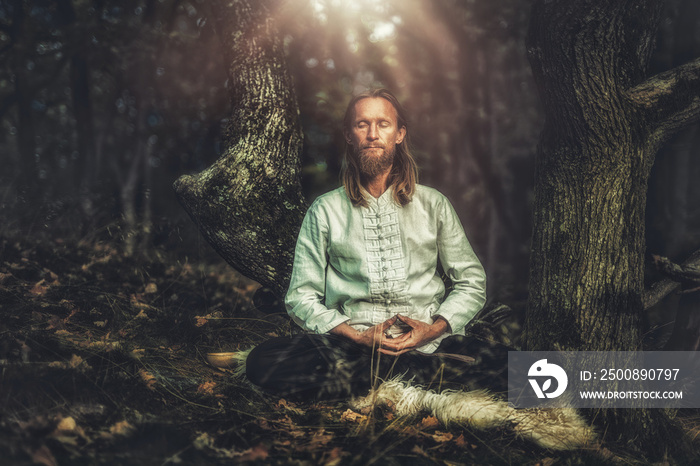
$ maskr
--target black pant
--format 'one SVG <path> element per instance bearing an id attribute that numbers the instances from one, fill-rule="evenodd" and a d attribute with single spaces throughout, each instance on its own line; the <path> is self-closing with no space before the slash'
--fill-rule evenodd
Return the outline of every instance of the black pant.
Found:
<path id="1" fill-rule="evenodd" d="M 330 400 L 345 399 L 355 395 L 364 395 L 374 385 L 397 376 L 428 388 L 439 390 L 447 388 L 456 389 L 469 389 L 488 388 L 496 392 L 505 392 L 507 388 L 507 356 L 508 348 L 500 344 L 463 336 L 451 336 L 443 340 L 433 356 L 414 351 L 395 356 L 381 354 L 368 347 L 357 344 L 343 337 L 332 335 L 300 334 L 292 337 L 279 337 L 266 341 L 252 350 L 246 362 L 246 375 L 251 382 L 270 393 L 292 399 L 307 400 Z M 470 363 L 453 358 L 450 354 L 471 356 L 475 361 Z"/>

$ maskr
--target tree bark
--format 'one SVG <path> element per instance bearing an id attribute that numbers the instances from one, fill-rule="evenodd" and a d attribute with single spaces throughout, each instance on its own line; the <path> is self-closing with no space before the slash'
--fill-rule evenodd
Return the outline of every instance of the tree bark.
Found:
<path id="1" fill-rule="evenodd" d="M 76 120 L 76 130 L 79 159 L 76 164 L 75 177 L 79 182 L 81 188 L 91 188 L 97 181 L 97 162 L 95 158 L 96 151 L 95 147 L 92 101 L 90 93 L 90 85 L 88 59 L 86 51 L 88 47 L 88 38 L 80 25 L 72 0 L 59 0 L 56 5 L 67 30 L 72 30 L 70 40 L 73 44 L 74 51 L 70 59 L 70 81 L 74 116 Z M 88 190 L 84 189 L 84 196 Z"/>
<path id="2" fill-rule="evenodd" d="M 28 47 L 28 41 L 26 37 L 27 19 L 22 1 L 15 1 L 12 10 L 12 24 L 9 30 L 11 43 L 14 44 L 14 53 L 11 60 L 14 76 L 15 91 L 17 108 L 17 136 L 20 174 L 19 178 L 21 191 L 27 199 L 38 199 L 40 196 L 37 188 L 38 180 L 35 133 L 32 103 L 34 96 L 34 91 L 29 84 L 30 75 L 26 55 Z"/>
<path id="3" fill-rule="evenodd" d="M 270 288 L 278 297 L 285 293 L 291 272 L 295 242 L 306 208 L 299 181 L 300 173 L 299 156 L 302 144 L 302 135 L 298 118 L 298 106 L 285 63 L 283 49 L 274 24 L 274 3 L 249 0 L 210 1 L 212 15 L 228 66 L 228 81 L 233 111 L 224 131 L 225 147 L 223 154 L 210 168 L 196 175 L 182 176 L 174 185 L 179 200 L 197 224 L 204 236 L 224 259 L 245 275 Z"/>
<path id="4" fill-rule="evenodd" d="M 645 76 L 664 2 L 657 0 L 586 0 L 575 2 L 538 1 L 534 4 L 528 40 L 528 49 L 534 75 L 544 105 L 545 125 L 538 148 L 536 171 L 535 207 L 528 308 L 525 325 L 525 347 L 530 350 L 640 350 L 645 238 L 644 223 L 647 182 L 656 150 L 673 132 L 697 120 L 699 90 L 695 62 L 650 79 Z M 597 417 L 614 434 L 657 456 L 666 441 L 683 442 L 661 413 L 643 410 L 606 410 Z"/>
<path id="5" fill-rule="evenodd" d="M 681 288 L 681 284 L 679 279 L 666 278 L 651 285 L 643 294 L 643 301 L 644 309 L 647 310 L 658 303 L 669 294 Z M 693 252 L 689 258 L 680 265 L 681 268 L 687 268 L 700 269 L 700 250 Z"/>

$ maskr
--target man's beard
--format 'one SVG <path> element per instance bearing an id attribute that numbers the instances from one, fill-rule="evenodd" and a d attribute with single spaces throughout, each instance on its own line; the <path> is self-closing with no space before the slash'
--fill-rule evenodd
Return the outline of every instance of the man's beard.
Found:
<path id="1" fill-rule="evenodd" d="M 361 174 L 365 177 L 369 178 L 373 178 L 387 171 L 393 164 L 395 153 L 395 148 L 388 150 L 385 147 L 380 155 L 371 154 L 370 152 L 377 149 L 362 150 L 362 149 L 356 154 Z"/>

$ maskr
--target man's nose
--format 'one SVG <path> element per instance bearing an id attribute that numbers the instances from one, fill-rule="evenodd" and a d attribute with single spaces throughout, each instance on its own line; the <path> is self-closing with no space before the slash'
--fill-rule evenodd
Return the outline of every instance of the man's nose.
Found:
<path id="1" fill-rule="evenodd" d="M 375 140 L 378 139 L 378 129 L 377 125 L 373 124 L 370 124 L 368 130 L 367 135 L 367 139 L 371 140 Z"/>

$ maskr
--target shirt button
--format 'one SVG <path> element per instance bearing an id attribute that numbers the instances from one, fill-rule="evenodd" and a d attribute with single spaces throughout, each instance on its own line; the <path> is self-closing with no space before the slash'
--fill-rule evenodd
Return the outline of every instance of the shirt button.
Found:
<path id="1" fill-rule="evenodd" d="M 389 305 L 393 302 L 389 299 L 387 299 L 386 302 L 387 305 Z"/>

